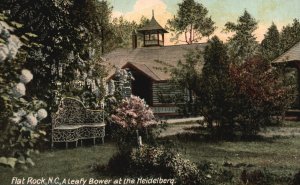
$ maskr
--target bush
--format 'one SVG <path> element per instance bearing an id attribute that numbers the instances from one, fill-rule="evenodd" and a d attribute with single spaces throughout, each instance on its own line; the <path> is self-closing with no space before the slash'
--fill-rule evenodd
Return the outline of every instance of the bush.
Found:
<path id="1" fill-rule="evenodd" d="M 203 172 L 199 170 L 196 164 L 188 160 L 182 158 L 182 156 L 170 150 L 166 150 L 165 148 L 161 147 L 151 147 L 146 145 L 138 149 L 136 149 L 126 153 L 124 152 L 119 153 L 111 158 L 108 164 L 105 168 L 109 174 L 116 176 L 125 176 L 123 175 L 150 177 L 158 177 L 172 179 L 174 178 L 177 184 L 187 185 L 185 184 L 194 185 L 199 185 L 203 184 L 207 185 L 206 180 L 209 178 L 205 176 Z"/>
<path id="2" fill-rule="evenodd" d="M 292 182 L 292 185 L 299 185 L 300 183 L 300 170 L 299 172 L 295 174 Z"/>
<path id="3" fill-rule="evenodd" d="M 195 89 L 198 100 L 201 113 L 204 117 L 212 134 L 218 137 L 229 137 L 238 134 L 245 136 L 249 136 L 256 135 L 260 129 L 270 122 L 273 116 L 281 115 L 288 107 L 294 98 L 294 87 L 281 78 L 278 72 L 272 68 L 271 64 L 262 60 L 261 57 L 254 57 L 241 64 L 236 64 L 229 60 L 226 47 L 217 37 L 213 37 L 206 48 L 204 56 L 204 65 L 199 85 Z"/>
<path id="4" fill-rule="evenodd" d="M 274 182 L 274 178 L 272 174 L 269 171 L 265 170 L 255 169 L 257 170 L 249 171 L 243 170 L 242 174 L 241 175 L 241 179 L 243 183 L 250 185 L 272 185 Z"/>
<path id="5" fill-rule="evenodd" d="M 272 116 L 281 115 L 289 106 L 293 101 L 295 97 L 294 94 L 294 87 L 282 80 L 276 70 L 272 69 L 270 63 L 264 61 L 259 57 L 255 57 L 250 59 L 241 65 L 232 65 L 230 69 L 230 77 L 235 89 L 233 103 L 233 110 L 238 114 L 234 115 L 234 120 L 237 124 L 237 128 L 245 135 L 255 135 L 262 128 L 266 126 L 266 124 L 270 123 Z"/>
<path id="6" fill-rule="evenodd" d="M 125 98 L 116 108 L 115 112 L 111 115 L 110 119 L 113 124 L 114 129 L 113 138 L 116 138 L 120 150 L 126 150 L 130 151 L 134 147 L 138 146 L 138 137 L 140 136 L 144 139 L 152 140 L 153 142 L 155 136 L 152 130 L 157 124 L 153 112 L 145 102 L 145 101 L 136 96 L 132 96 L 129 98 Z"/>
<path id="7" fill-rule="evenodd" d="M 45 132 L 40 130 L 36 127 L 39 121 L 47 117 L 47 113 L 45 109 L 41 108 L 45 106 L 45 104 L 39 100 L 33 99 L 29 100 L 25 97 L 26 93 L 26 88 L 25 84 L 27 84 L 32 80 L 33 76 L 31 72 L 26 69 L 22 69 L 22 64 L 27 53 L 20 47 L 22 46 L 27 47 L 17 36 L 12 33 L 14 28 L 8 25 L 11 23 L 5 19 L 1 13 L 0 15 L 0 81 L 0 149 L 0 164 L 13 167 L 17 164 L 28 165 L 35 165 L 29 155 L 36 149 L 35 146 L 41 136 L 45 135 Z M 29 40 L 24 35 L 22 39 Z"/>

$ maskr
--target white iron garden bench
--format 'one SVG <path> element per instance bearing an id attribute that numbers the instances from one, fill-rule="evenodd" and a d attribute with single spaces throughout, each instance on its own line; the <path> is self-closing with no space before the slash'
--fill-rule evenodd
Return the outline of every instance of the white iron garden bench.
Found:
<path id="1" fill-rule="evenodd" d="M 80 139 L 82 145 L 82 139 L 93 139 L 94 146 L 97 138 L 101 138 L 104 144 L 105 129 L 104 116 L 104 110 L 92 110 L 85 108 L 82 102 L 76 99 L 67 97 L 61 100 L 57 112 L 52 114 L 52 140 L 51 147 L 53 148 L 55 142 L 66 142 L 66 148 L 68 148 L 68 142 L 76 142 L 76 148 Z"/>

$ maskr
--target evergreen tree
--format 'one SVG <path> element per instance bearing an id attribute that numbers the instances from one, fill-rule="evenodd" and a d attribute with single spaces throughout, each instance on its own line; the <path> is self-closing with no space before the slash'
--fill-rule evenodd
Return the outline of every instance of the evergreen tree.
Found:
<path id="1" fill-rule="evenodd" d="M 210 128 L 213 128 L 213 123 L 217 123 L 218 126 L 229 126 L 226 124 L 231 124 L 233 120 L 225 120 L 230 118 L 230 105 L 232 94 L 232 90 L 229 78 L 229 58 L 227 55 L 227 49 L 225 45 L 220 41 L 218 37 L 214 36 L 210 41 L 209 39 L 209 45 L 206 47 L 204 55 L 204 66 L 202 71 L 200 83 L 197 86 L 196 95 L 197 95 L 201 112 L 208 124 Z"/>
<path id="2" fill-rule="evenodd" d="M 296 44 L 296 43 L 300 42 L 300 23 L 298 19 L 294 19 L 292 25 L 288 24 L 287 26 L 283 27 L 283 28 L 280 34 L 280 45 L 281 53 L 285 52 L 286 51 Z"/>
<path id="3" fill-rule="evenodd" d="M 280 55 L 280 35 L 276 25 L 273 22 L 272 24 L 268 29 L 267 33 L 264 36 L 264 38 L 261 43 L 261 49 L 262 55 L 264 59 L 271 62 L 273 60 Z"/>
<path id="4" fill-rule="evenodd" d="M 227 22 L 225 25 L 225 31 L 230 32 L 234 32 L 235 34 L 231 37 L 230 37 L 228 41 L 228 45 L 229 55 L 232 60 L 238 62 L 242 62 L 246 60 L 248 58 L 252 56 L 257 52 L 258 46 L 258 42 L 256 41 L 256 37 L 254 36 L 254 32 L 257 28 L 257 21 L 245 10 L 242 16 L 239 17 L 237 23 Z"/>
<path id="5" fill-rule="evenodd" d="M 199 40 L 203 37 L 209 37 L 214 31 L 216 27 L 214 27 L 214 23 L 211 18 L 212 17 L 208 17 L 208 11 L 202 4 L 198 3 L 193 0 L 184 0 L 183 2 L 178 4 L 179 8 L 176 15 L 173 19 L 168 20 L 168 29 L 176 34 L 175 35 L 174 39 L 180 42 L 179 37 L 179 36 L 183 34 L 185 38 L 184 42 L 188 44 L 193 44 L 191 43 L 196 42 Z"/>

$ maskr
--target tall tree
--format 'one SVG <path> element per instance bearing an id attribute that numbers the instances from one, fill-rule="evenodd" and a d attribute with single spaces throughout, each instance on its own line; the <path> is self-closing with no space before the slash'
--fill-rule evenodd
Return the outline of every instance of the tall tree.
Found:
<path id="1" fill-rule="evenodd" d="M 198 41 L 203 37 L 209 37 L 214 31 L 216 27 L 215 28 L 214 23 L 211 18 L 212 17 L 208 17 L 208 10 L 201 4 L 192 0 L 184 0 L 183 2 L 178 4 L 179 8 L 176 15 L 173 19 L 168 20 L 168 29 L 173 32 L 175 33 L 175 35 L 174 39 L 178 41 L 182 41 L 178 38 L 183 34 L 185 38 L 184 42 L 188 43 L 186 44 L 191 44 Z"/>
<path id="2" fill-rule="evenodd" d="M 262 50 L 261 50 L 263 58 L 268 61 L 272 61 L 274 59 L 279 56 L 280 52 L 280 35 L 276 25 L 273 22 L 272 24 L 268 29 L 267 33 L 264 35 L 264 39 L 262 40 L 261 45 Z"/>
<path id="3" fill-rule="evenodd" d="M 29 86 L 30 93 L 46 101 L 51 107 L 55 95 L 54 93 L 57 88 L 57 81 L 67 84 L 76 78 L 75 70 L 83 70 L 87 70 L 89 65 L 90 55 L 88 55 L 93 53 L 91 47 L 95 47 L 95 45 L 90 45 L 91 41 L 97 41 L 100 33 L 101 36 L 101 26 L 105 27 L 100 21 L 103 19 L 107 20 L 107 17 L 97 17 L 97 11 L 99 14 L 102 9 L 98 6 L 102 6 L 105 1 L 100 2 L 96 1 L 71 0 L 67 1 L 53 0 L 28 0 L 20 1 L 8 0 L 2 3 L 0 9 L 9 12 L 8 17 L 13 20 L 19 22 L 24 25 L 18 31 L 24 33 L 31 32 L 38 36 L 32 41 L 39 43 L 39 46 L 30 48 L 30 54 L 25 64 L 27 68 L 31 69 L 34 74 L 35 78 Z M 102 40 L 100 38 L 100 44 L 103 44 Z"/>
<path id="4" fill-rule="evenodd" d="M 72 8 L 69 10 L 71 19 L 73 24 L 84 29 L 87 31 L 85 35 L 86 42 L 91 46 L 95 48 L 99 48 L 99 54 L 103 54 L 108 52 L 112 49 L 109 46 L 109 41 L 113 36 L 113 29 L 110 21 L 112 12 L 112 8 L 106 0 L 99 1 L 97 0 L 73 0 Z"/>
<path id="5" fill-rule="evenodd" d="M 227 22 L 225 25 L 225 31 L 228 32 L 234 32 L 235 34 L 231 37 L 229 38 L 228 43 L 229 54 L 231 59 L 238 62 L 242 62 L 246 60 L 248 58 L 252 56 L 257 52 L 258 44 L 255 37 L 254 32 L 257 28 L 257 21 L 245 10 L 243 14 L 243 15 L 238 18 L 237 23 Z"/>
<path id="6" fill-rule="evenodd" d="M 294 19 L 292 25 L 288 24 L 287 26 L 283 27 L 283 28 L 280 34 L 280 43 L 281 53 L 285 52 L 286 51 L 296 44 L 298 42 L 300 42 L 300 23 L 298 19 Z"/>
<path id="7" fill-rule="evenodd" d="M 141 18 L 139 22 L 125 20 L 124 17 L 120 16 L 122 17 L 114 18 L 111 24 L 113 34 L 111 38 L 108 42 L 107 44 L 109 49 L 122 48 L 128 48 L 132 47 L 132 38 L 133 34 L 137 34 L 139 41 L 143 39 L 142 35 L 136 33 L 136 30 L 143 27 L 145 25 L 149 23 L 150 21 L 149 19 L 143 16 Z"/>
<path id="8" fill-rule="evenodd" d="M 112 43 L 111 44 L 113 48 L 128 48 L 132 46 L 132 33 L 137 27 L 137 23 L 133 21 L 132 22 L 125 20 L 122 16 L 118 18 L 114 18 L 112 22 L 113 31 L 114 35 L 114 39 L 111 40 Z"/>
<path id="9" fill-rule="evenodd" d="M 232 96 L 232 90 L 229 78 L 229 58 L 227 55 L 227 49 L 225 45 L 220 41 L 218 37 L 214 36 L 210 41 L 209 39 L 209 45 L 206 47 L 204 55 L 204 64 L 201 76 L 201 80 L 198 86 L 196 93 L 200 103 L 199 104 L 201 113 L 204 117 L 208 124 L 211 129 L 213 128 L 213 122 L 223 126 L 232 123 L 225 119 L 231 116 L 230 112 L 231 108 L 230 108 Z M 227 123 L 223 125 L 223 123 Z"/>

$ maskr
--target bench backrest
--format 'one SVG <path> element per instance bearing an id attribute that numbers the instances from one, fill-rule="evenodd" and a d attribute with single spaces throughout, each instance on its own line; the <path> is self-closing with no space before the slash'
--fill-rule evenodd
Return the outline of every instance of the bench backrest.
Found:
<path id="1" fill-rule="evenodd" d="M 58 110 L 56 113 L 52 114 L 52 126 L 53 128 L 57 127 L 61 125 L 76 125 L 85 124 L 102 123 L 104 119 L 104 111 L 102 110 L 92 110 L 85 108 L 85 107 L 82 102 L 74 98 L 72 98 L 66 97 L 61 100 L 59 105 Z"/>

